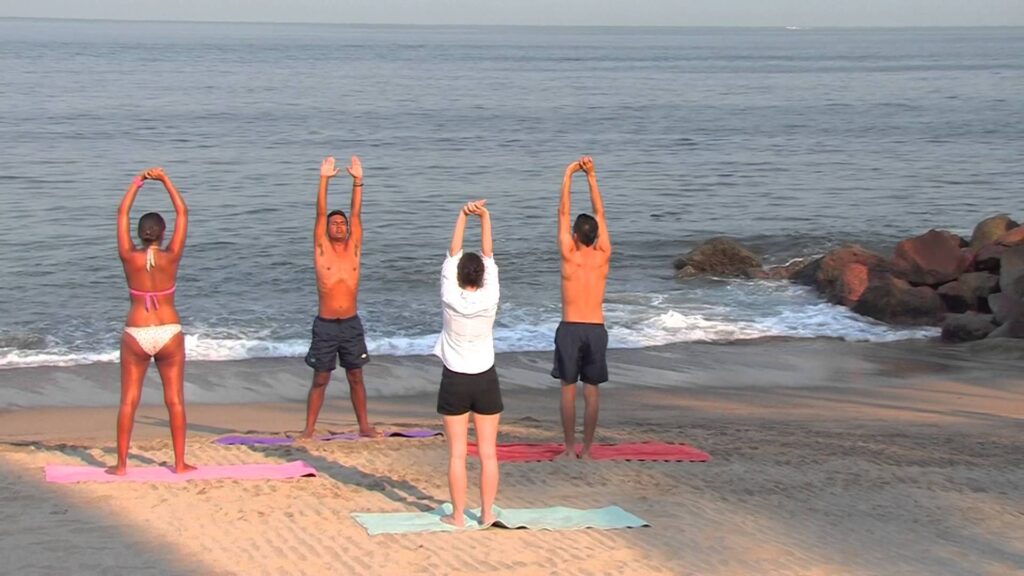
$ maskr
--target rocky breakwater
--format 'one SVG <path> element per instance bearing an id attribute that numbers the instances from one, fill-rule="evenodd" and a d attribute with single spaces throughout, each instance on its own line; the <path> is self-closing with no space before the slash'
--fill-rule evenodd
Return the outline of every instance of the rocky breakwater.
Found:
<path id="1" fill-rule="evenodd" d="M 702 276 L 786 279 L 813 287 L 830 302 L 848 307 L 858 313 L 887 323 L 906 325 L 942 325 L 942 337 L 953 342 L 1003 337 L 1024 338 L 1024 228 L 1004 213 L 984 220 L 976 226 L 969 240 L 947 231 L 935 230 L 899 242 L 890 258 L 853 244 L 837 248 L 820 257 L 791 262 L 785 266 L 764 268 L 758 256 L 732 239 L 723 237 L 711 238 L 675 261 L 676 277 L 683 279 Z"/>

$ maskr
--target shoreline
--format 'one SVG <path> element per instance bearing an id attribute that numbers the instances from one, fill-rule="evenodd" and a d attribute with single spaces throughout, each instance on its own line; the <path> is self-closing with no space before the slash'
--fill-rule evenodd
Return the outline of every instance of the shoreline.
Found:
<path id="1" fill-rule="evenodd" d="M 870 373 L 879 384 L 897 383 L 906 377 L 924 377 L 949 371 L 971 377 L 982 371 L 991 378 L 1012 379 L 1024 362 L 1024 342 L 1012 339 L 952 345 L 933 339 L 916 339 L 888 342 L 849 342 L 837 339 L 776 337 L 728 342 L 691 342 L 630 349 L 608 349 L 610 380 L 603 389 L 640 386 L 692 388 L 712 388 L 780 386 L 797 387 L 828 385 L 830 379 Z M 312 374 L 301 358 L 258 358 L 227 361 L 186 361 L 185 392 L 188 407 L 209 404 L 254 404 L 304 402 Z M 120 397 L 119 363 L 98 363 L 86 365 L 13 368 L 0 370 L 0 413 L 36 408 L 116 406 Z M 363 369 L 370 399 L 435 393 L 440 376 L 441 361 L 432 355 L 399 356 L 379 355 Z M 556 390 L 559 384 L 550 377 L 551 351 L 497 353 L 496 363 L 503 390 Z M 142 406 L 162 405 L 162 388 L 155 366 L 151 364 L 143 389 Z M 348 396 L 342 373 L 337 370 L 328 389 L 328 399 Z"/>

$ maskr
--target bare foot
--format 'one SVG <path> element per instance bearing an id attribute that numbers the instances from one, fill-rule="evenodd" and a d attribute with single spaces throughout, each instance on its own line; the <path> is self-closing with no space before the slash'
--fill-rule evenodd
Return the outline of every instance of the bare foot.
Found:
<path id="1" fill-rule="evenodd" d="M 187 472 L 196 471 L 197 467 L 190 465 L 186 463 L 182 463 L 180 464 L 176 464 L 175 469 L 175 473 L 180 474 L 189 473 Z"/>
<path id="2" fill-rule="evenodd" d="M 120 464 L 116 466 L 108 467 L 105 472 L 108 474 L 122 476 L 126 475 L 126 465 Z"/>
<path id="3" fill-rule="evenodd" d="M 589 461 L 593 461 L 593 457 L 591 453 L 590 448 L 584 448 L 579 456 L 579 459 Z"/>
<path id="4" fill-rule="evenodd" d="M 575 451 L 575 446 L 571 447 L 567 447 L 566 450 L 561 453 L 553 459 L 561 461 L 570 460 L 574 460 L 578 458 Z"/>
<path id="5" fill-rule="evenodd" d="M 313 430 L 304 430 L 298 435 L 292 437 L 293 441 L 297 443 L 309 442 L 313 440 L 315 431 Z"/>
<path id="6" fill-rule="evenodd" d="M 460 529 L 464 528 L 464 515 L 460 514 L 456 516 L 453 512 L 453 514 L 443 516 L 441 519 L 442 522 Z"/>
<path id="7" fill-rule="evenodd" d="M 379 438 L 383 437 L 383 432 L 377 430 L 372 426 L 366 429 L 360 429 L 359 436 L 367 438 Z"/>
<path id="8" fill-rule="evenodd" d="M 492 510 L 491 512 L 483 515 L 482 516 L 479 521 L 479 525 L 485 528 L 489 527 L 495 523 L 497 519 Z"/>

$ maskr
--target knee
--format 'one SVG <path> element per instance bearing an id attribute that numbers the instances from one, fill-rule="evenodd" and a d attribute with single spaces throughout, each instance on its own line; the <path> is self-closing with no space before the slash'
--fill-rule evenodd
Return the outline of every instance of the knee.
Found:
<path id="1" fill-rule="evenodd" d="M 322 388 L 327 386 L 330 381 L 331 376 L 331 372 L 317 372 L 314 376 L 312 384 L 313 388 Z"/>
<path id="2" fill-rule="evenodd" d="M 120 406 L 123 409 L 130 409 L 134 410 L 138 405 L 140 401 L 140 394 L 130 394 L 128 395 L 122 395 Z"/>
<path id="3" fill-rule="evenodd" d="M 449 458 L 452 463 L 458 463 L 465 464 L 467 457 L 467 450 L 465 446 L 461 447 L 454 447 L 449 450 Z"/>
<path id="4" fill-rule="evenodd" d="M 165 397 L 165 405 L 168 410 L 172 412 L 180 411 L 184 409 L 184 403 L 183 399 L 179 396 L 176 395 L 174 396 Z"/>
<path id="5" fill-rule="evenodd" d="M 497 462 L 496 447 L 494 446 L 478 446 L 478 452 L 481 462 L 486 463 Z"/>
<path id="6" fill-rule="evenodd" d="M 346 373 L 347 378 L 350 388 L 363 388 L 364 386 L 363 375 L 361 370 L 351 370 Z"/>

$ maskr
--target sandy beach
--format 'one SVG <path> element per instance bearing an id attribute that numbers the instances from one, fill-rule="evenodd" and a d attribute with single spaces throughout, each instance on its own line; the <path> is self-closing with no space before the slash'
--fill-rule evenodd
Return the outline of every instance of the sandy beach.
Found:
<path id="1" fill-rule="evenodd" d="M 955 347 L 923 341 L 859 345 L 821 339 L 764 341 L 721 345 L 690 344 L 611 352 L 612 384 L 603 391 L 599 442 L 660 440 L 692 444 L 712 454 L 710 463 L 589 462 L 504 464 L 498 502 L 503 507 L 618 505 L 651 523 L 649 528 L 552 532 L 493 529 L 479 532 L 368 536 L 350 513 L 429 510 L 448 500 L 444 438 L 318 443 L 305 446 L 218 446 L 211 441 L 219 435 L 244 432 L 283 433 L 300 427 L 308 373 L 297 359 L 189 364 L 189 459 L 199 465 L 306 460 L 321 476 L 282 481 L 217 481 L 176 484 L 46 484 L 42 467 L 51 463 L 105 465 L 113 463 L 117 365 L 7 370 L 0 374 L 6 409 L 0 413 L 0 572 L 8 574 L 821 574 L 1021 574 L 1024 568 L 1024 348 L 1017 342 Z M 556 387 L 547 375 L 550 352 L 500 355 L 506 407 L 500 441 L 559 442 Z M 424 357 L 381 357 L 367 369 L 371 418 L 383 428 L 439 427 L 432 393 L 399 394 L 437 379 L 437 360 Z M 158 464 L 171 459 L 169 435 L 154 372 L 137 420 L 132 465 Z M 351 430 L 355 424 L 343 385 L 334 382 L 320 423 L 324 430 Z M 471 463 L 470 503 L 476 505 L 476 465 Z M 211 404 L 214 387 L 230 404 Z"/>

